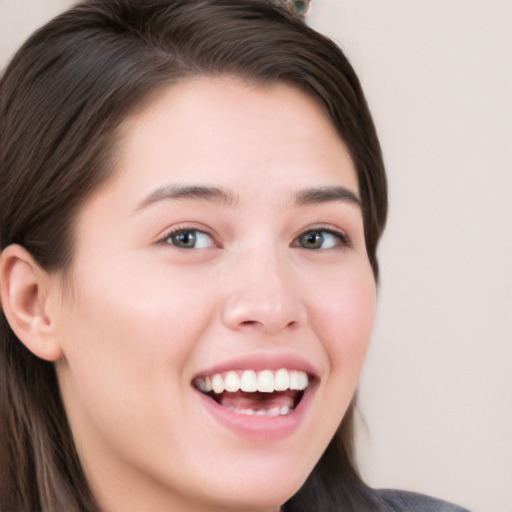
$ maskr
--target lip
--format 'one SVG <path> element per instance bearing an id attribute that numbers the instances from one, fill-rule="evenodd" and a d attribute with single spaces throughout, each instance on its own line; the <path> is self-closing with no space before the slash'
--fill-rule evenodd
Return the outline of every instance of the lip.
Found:
<path id="1" fill-rule="evenodd" d="M 214 400 L 198 390 L 194 389 L 202 404 L 207 413 L 222 426 L 236 434 L 237 436 L 256 441 L 277 441 L 291 435 L 300 425 L 303 421 L 311 404 L 314 393 L 315 386 L 311 386 L 306 389 L 302 398 L 297 406 L 293 411 L 286 415 L 273 417 L 269 416 L 248 415 L 237 413 L 219 404 Z"/>
<path id="2" fill-rule="evenodd" d="M 237 413 L 221 405 L 214 400 L 192 386 L 199 399 L 204 410 L 220 425 L 240 437 L 257 441 L 276 441 L 291 435 L 303 422 L 311 405 L 319 379 L 319 371 L 308 361 L 299 355 L 293 354 L 260 354 L 229 359 L 208 368 L 195 376 L 192 382 L 197 378 L 233 370 L 245 370 L 252 369 L 256 371 L 267 370 L 277 370 L 281 368 L 305 371 L 309 377 L 309 385 L 296 408 L 287 415 L 272 417 L 268 416 L 248 415 Z"/>

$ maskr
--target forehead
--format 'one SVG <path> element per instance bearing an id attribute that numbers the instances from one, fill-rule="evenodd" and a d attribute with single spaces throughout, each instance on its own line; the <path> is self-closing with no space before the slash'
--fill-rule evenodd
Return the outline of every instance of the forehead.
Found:
<path id="1" fill-rule="evenodd" d="M 256 86 L 237 79 L 223 78 L 195 78 L 168 86 L 124 122 L 118 132 L 112 155 L 112 171 L 107 181 L 86 200 L 79 214 L 79 231 L 83 228 L 84 213 L 94 204 L 95 218 L 115 218 L 123 222 L 157 191 L 193 186 L 221 189 L 231 195 L 236 205 L 254 212 L 278 213 L 288 208 L 302 192 L 313 189 L 344 188 L 354 196 L 359 196 L 358 178 L 348 150 L 317 101 L 298 88 L 285 84 Z"/>
<path id="2" fill-rule="evenodd" d="M 339 178 L 337 171 L 351 167 L 345 178 L 357 192 L 357 177 L 348 152 L 327 115 L 316 100 L 299 89 L 288 84 L 253 85 L 231 77 L 191 79 L 165 89 L 145 107 L 127 120 L 120 131 L 118 169 L 136 168 L 148 171 L 156 166 L 166 171 L 182 169 L 184 173 L 193 172 L 208 180 L 221 180 L 229 175 L 227 167 L 234 168 L 238 174 L 246 177 L 251 174 L 272 177 L 273 165 L 286 166 L 290 179 L 299 177 L 292 171 L 309 169 L 312 178 L 319 167 L 333 170 L 334 178 Z M 302 172 L 302 179 L 306 179 L 307 172 Z M 162 166 L 162 160 L 167 160 L 167 165 Z"/>

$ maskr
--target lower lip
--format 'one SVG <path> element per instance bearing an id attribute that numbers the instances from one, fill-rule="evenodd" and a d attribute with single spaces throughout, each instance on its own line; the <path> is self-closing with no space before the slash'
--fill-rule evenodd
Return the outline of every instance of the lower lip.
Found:
<path id="1" fill-rule="evenodd" d="M 222 406 L 212 399 L 198 391 L 202 403 L 207 412 L 219 423 L 224 427 L 230 430 L 241 437 L 262 441 L 275 441 L 286 437 L 292 434 L 299 426 L 303 421 L 310 404 L 312 396 L 312 389 L 308 388 L 297 406 L 293 411 L 286 415 L 280 416 L 264 416 L 241 414 Z"/>

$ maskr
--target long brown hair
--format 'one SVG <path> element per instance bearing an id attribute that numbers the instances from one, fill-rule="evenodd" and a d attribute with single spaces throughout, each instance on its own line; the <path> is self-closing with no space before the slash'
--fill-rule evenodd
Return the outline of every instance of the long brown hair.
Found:
<path id="1" fill-rule="evenodd" d="M 376 248 L 385 223 L 387 208 L 387 187 L 381 152 L 374 125 L 356 74 L 339 48 L 288 11 L 282 2 L 259 0 L 92 0 L 83 2 L 45 25 L 22 46 L 6 69 L 0 83 L 0 249 L 15 243 L 24 246 L 44 269 L 65 272 L 73 258 L 74 221 L 83 201 L 109 177 L 115 155 L 117 130 L 121 122 L 163 88 L 191 76 L 233 75 L 258 85 L 282 82 L 296 85 L 319 102 L 349 150 L 357 172 L 362 205 L 367 252 L 376 280 L 378 276 Z M 2 512 L 42 511 L 47 512 L 99 512 L 88 488 L 72 440 L 53 365 L 36 357 L 16 338 L 2 312 L 0 320 L 0 508 Z M 352 403 L 336 434 L 305 484 L 284 506 L 285 511 L 377 510 L 370 492 L 358 475 L 353 455 L 353 407 Z"/>

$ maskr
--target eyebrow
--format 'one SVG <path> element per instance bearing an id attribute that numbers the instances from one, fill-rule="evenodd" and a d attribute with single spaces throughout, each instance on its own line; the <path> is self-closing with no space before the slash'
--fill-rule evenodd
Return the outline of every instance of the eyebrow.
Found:
<path id="1" fill-rule="evenodd" d="M 305 189 L 297 192 L 294 197 L 295 203 L 300 206 L 306 205 L 317 204 L 335 201 L 339 201 L 351 203 L 356 205 L 362 207 L 361 199 L 353 192 L 345 187 L 331 186 L 325 186 L 327 187 Z"/>
<path id="2" fill-rule="evenodd" d="M 200 199 L 215 203 L 221 204 L 229 206 L 235 202 L 233 194 L 223 189 L 217 187 L 194 185 L 172 185 L 158 188 L 145 197 L 138 205 L 134 211 L 137 211 L 157 202 L 169 200 L 196 199 Z"/>
<path id="3" fill-rule="evenodd" d="M 171 185 L 157 188 L 142 200 L 135 209 L 136 212 L 148 206 L 161 201 L 189 199 L 199 199 L 223 205 L 230 206 L 235 203 L 235 198 L 231 192 L 218 187 L 198 185 Z M 310 188 L 298 191 L 293 196 L 296 205 L 301 206 L 339 201 L 351 203 L 361 207 L 362 205 L 360 198 L 353 192 L 345 187 L 333 186 L 328 186 L 317 188 Z"/>

